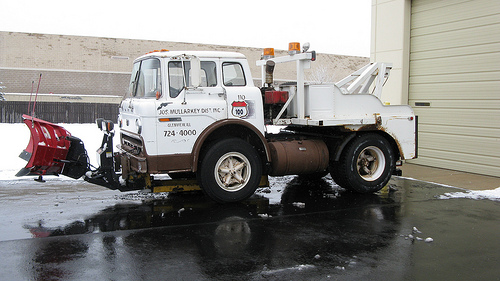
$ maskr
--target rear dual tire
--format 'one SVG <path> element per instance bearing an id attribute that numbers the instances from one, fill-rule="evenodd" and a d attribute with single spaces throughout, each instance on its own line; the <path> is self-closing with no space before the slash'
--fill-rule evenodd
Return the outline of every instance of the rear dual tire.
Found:
<path id="1" fill-rule="evenodd" d="M 360 193 L 372 193 L 380 190 L 389 182 L 396 163 L 394 150 L 388 140 L 382 136 L 377 134 L 363 134 L 355 137 L 343 151 L 338 162 L 331 163 L 331 175 L 335 182 L 342 187 L 349 190 Z"/>

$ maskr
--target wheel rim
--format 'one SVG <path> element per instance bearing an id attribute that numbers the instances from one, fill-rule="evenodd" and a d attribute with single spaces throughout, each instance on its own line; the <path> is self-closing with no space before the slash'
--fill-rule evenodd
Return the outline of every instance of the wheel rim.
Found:
<path id="1" fill-rule="evenodd" d="M 227 191 L 234 192 L 239 190 L 243 188 L 248 182 L 250 178 L 251 172 L 251 166 L 249 161 L 243 154 L 236 152 L 230 152 L 225 154 L 217 161 L 214 172 L 217 183 L 221 188 Z"/>
<path id="2" fill-rule="evenodd" d="M 362 150 L 358 156 L 356 164 L 357 164 L 357 170 L 360 177 L 367 181 L 374 181 L 380 178 L 384 171 L 385 167 L 385 158 L 383 153 L 381 149 L 375 146 L 369 146 Z"/>

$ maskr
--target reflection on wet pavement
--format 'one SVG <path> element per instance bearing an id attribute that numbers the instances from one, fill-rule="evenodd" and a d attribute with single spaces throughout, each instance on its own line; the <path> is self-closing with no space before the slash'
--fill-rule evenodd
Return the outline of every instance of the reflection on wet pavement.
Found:
<path id="1" fill-rule="evenodd" d="M 299 280 L 322 279 L 349 280 L 361 278 L 375 280 L 430 279 L 473 279 L 479 270 L 485 279 L 498 277 L 498 244 L 497 235 L 500 229 L 495 212 L 499 210 L 498 202 L 461 199 L 453 200 L 438 200 L 437 196 L 450 191 L 450 188 L 398 178 L 391 180 L 391 186 L 376 194 L 365 195 L 353 194 L 334 187 L 329 180 L 311 181 L 294 178 L 283 186 L 279 203 L 275 203 L 264 190 L 245 202 L 234 204 L 216 204 L 199 193 L 173 195 L 161 200 L 146 200 L 140 203 L 121 203 L 106 207 L 82 220 L 77 220 L 58 227 L 45 227 L 43 221 L 25 225 L 34 236 L 41 238 L 0 242 L 0 250 L 7 258 L 0 262 L 5 274 L 16 279 L 145 279 L 235 280 L 290 279 Z M 426 237 L 433 237 L 434 243 L 423 242 Z"/>

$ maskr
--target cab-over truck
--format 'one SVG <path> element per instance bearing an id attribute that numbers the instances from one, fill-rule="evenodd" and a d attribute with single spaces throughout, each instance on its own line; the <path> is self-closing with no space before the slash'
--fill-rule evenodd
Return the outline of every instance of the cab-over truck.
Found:
<path id="1" fill-rule="evenodd" d="M 32 139 L 23 154 L 28 163 L 19 174 L 62 174 L 75 178 L 83 176 L 87 181 L 122 191 L 144 189 L 154 192 L 188 189 L 176 183 L 165 189 L 169 181 L 160 180 L 158 175 L 167 174 L 173 179 L 189 179 L 213 200 L 220 202 L 232 202 L 244 200 L 253 194 L 259 185 L 266 184 L 268 176 L 298 175 L 309 177 L 321 177 L 329 173 L 337 184 L 346 189 L 361 193 L 376 192 L 386 185 L 404 159 L 416 158 L 416 136 L 417 120 L 411 108 L 405 105 L 387 105 L 380 102 L 382 88 L 389 75 L 391 64 L 371 63 L 338 82 L 313 84 L 304 82 L 304 72 L 316 58 L 316 52 L 308 52 L 307 46 L 301 51 L 299 43 L 290 43 L 288 56 L 274 57 L 274 49 L 265 49 L 261 59 L 255 63 L 262 68 L 261 86 L 255 86 L 247 59 L 241 53 L 206 51 L 153 51 L 134 60 L 128 91 L 119 107 L 120 142 L 117 146 L 118 152 L 113 151 L 114 125 L 112 121 L 98 120 L 98 125 L 104 133 L 102 145 L 99 149 L 100 168 L 90 169 L 83 143 L 59 126 L 24 114 L 25 123 L 30 127 Z M 272 73 L 276 64 L 296 62 L 296 81 L 275 86 Z M 52 145 L 47 136 L 57 140 L 59 149 L 50 156 L 39 156 Z M 282 128 L 279 132 L 267 132 L 270 125 Z"/>

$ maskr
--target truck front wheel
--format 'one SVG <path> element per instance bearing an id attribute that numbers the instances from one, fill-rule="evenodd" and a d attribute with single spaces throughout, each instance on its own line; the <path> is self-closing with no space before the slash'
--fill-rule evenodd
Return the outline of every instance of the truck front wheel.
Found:
<path id="1" fill-rule="evenodd" d="M 345 149 L 342 153 L 338 162 L 332 164 L 331 171 L 334 181 L 342 187 L 360 193 L 370 193 L 375 192 L 381 189 L 387 184 L 390 179 L 395 166 L 395 155 L 391 145 L 385 138 L 377 134 L 364 134 L 356 137 L 352 141 Z"/>
<path id="2" fill-rule="evenodd" d="M 204 191 L 209 197 L 218 202 L 235 202 L 243 200 L 251 196 L 255 191 L 260 181 L 262 173 L 262 166 L 258 152 L 248 143 L 236 137 L 231 139 L 223 140 L 216 143 L 208 149 L 207 153 L 203 157 L 200 168 L 198 172 L 198 181 Z"/>

